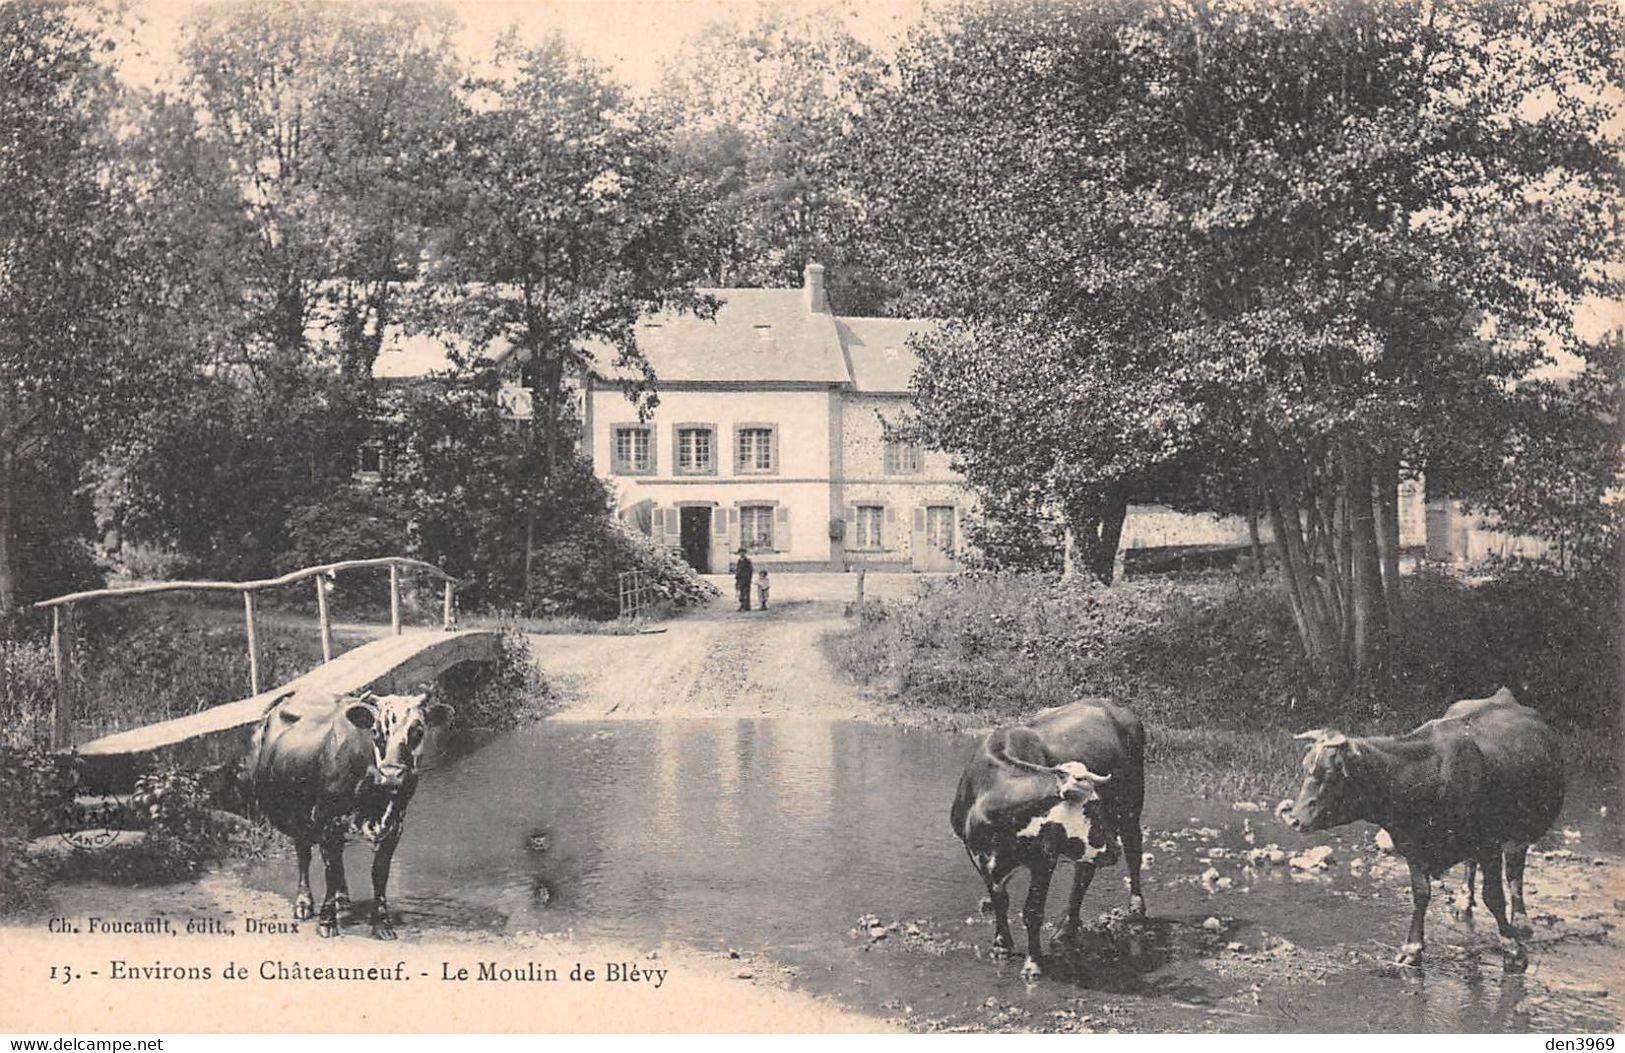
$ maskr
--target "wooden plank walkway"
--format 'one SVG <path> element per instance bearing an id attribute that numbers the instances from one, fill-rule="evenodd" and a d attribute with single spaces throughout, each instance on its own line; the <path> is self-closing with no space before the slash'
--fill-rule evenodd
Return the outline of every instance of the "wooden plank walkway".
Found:
<path id="1" fill-rule="evenodd" d="M 109 735 L 81 745 L 76 752 L 86 761 L 86 784 L 101 786 L 125 783 L 136 768 L 160 763 L 203 767 L 235 759 L 245 750 L 254 727 L 275 700 L 290 692 L 317 697 L 329 697 L 371 689 L 379 693 L 413 692 L 451 667 L 467 662 L 495 661 L 500 653 L 500 635 L 493 630 L 427 631 L 387 636 L 344 653 L 289 683 L 246 699 L 215 706 L 201 712 Z"/>

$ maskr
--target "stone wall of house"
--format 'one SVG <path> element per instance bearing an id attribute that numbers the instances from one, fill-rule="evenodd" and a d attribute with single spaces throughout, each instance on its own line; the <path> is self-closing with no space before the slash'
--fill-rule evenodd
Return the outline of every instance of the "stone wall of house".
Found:
<path id="1" fill-rule="evenodd" d="M 843 566 L 950 570 L 964 551 L 963 515 L 973 507 L 973 497 L 950 467 L 947 454 L 921 450 L 917 470 L 903 470 L 886 458 L 886 424 L 901 422 L 908 407 L 908 396 L 847 393 L 841 397 L 837 476 L 840 481 L 831 497 L 841 521 L 831 532 L 841 534 L 834 547 L 833 560 Z M 878 545 L 859 543 L 859 508 L 881 508 L 881 527 Z M 939 524 L 951 518 L 951 552 L 930 545 L 929 516 Z M 929 513 L 931 507 L 953 511 Z"/>

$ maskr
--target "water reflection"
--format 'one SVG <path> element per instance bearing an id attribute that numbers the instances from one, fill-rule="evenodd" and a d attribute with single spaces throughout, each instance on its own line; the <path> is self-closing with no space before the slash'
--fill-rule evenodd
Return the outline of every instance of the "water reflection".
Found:
<path id="1" fill-rule="evenodd" d="M 1352 1031 L 1498 1031 L 1579 1027 L 1617 1019 L 1617 1004 L 1587 988 L 1587 976 L 1620 971 L 1620 955 L 1613 943 L 1537 945 L 1529 977 L 1503 975 L 1487 917 L 1468 927 L 1448 920 L 1441 895 L 1429 921 L 1431 961 L 1419 975 L 1383 967 L 1403 932 L 1409 901 L 1397 862 L 1371 856 L 1369 826 L 1308 839 L 1252 813 L 1258 844 L 1276 841 L 1291 852 L 1324 841 L 1334 846 L 1339 864 L 1322 877 L 1244 868 L 1243 817 L 1226 802 L 1184 796 L 1176 773 L 1154 774 L 1145 819 L 1155 863 L 1145 872 L 1151 921 L 1141 928 L 1108 916 L 1072 946 L 1054 946 L 1048 978 L 1034 988 L 986 956 L 992 928 L 975 910 L 983 889 L 948 826 L 947 809 L 971 740 L 942 732 L 812 720 L 695 720 L 540 724 L 440 758 L 414 800 L 395 870 L 391 901 L 409 928 L 579 932 L 654 946 L 670 938 L 695 946 L 756 948 L 802 970 L 802 985 L 871 1008 L 907 1004 L 920 1017 L 971 1021 L 986 997 L 1047 1016 L 1105 1000 L 1134 1008 L 1133 1028 Z M 1537 859 L 1531 865 L 1531 910 L 1574 912 L 1563 873 Z M 1562 825 L 1583 827 L 1584 844 L 1619 844 L 1619 831 L 1596 821 L 1596 788 L 1581 786 Z M 1101 873 L 1084 904 L 1086 920 L 1126 905 L 1121 866 Z M 291 886 L 291 861 L 278 859 L 260 869 L 254 883 L 284 892 Z M 893 926 L 878 941 L 853 930 L 863 914 Z M 1059 917 L 1072 876 L 1063 872 L 1051 896 L 1051 916 Z M 1210 867 L 1234 883 L 1222 892 L 1200 880 Z M 1376 874 L 1346 868 L 1363 851 Z M 1222 917 L 1222 933 L 1203 927 L 1210 917 Z"/>

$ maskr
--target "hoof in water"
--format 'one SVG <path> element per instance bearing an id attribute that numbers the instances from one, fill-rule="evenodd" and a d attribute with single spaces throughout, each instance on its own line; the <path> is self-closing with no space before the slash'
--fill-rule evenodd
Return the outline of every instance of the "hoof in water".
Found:
<path id="1" fill-rule="evenodd" d="M 993 943 L 990 953 L 993 958 L 1000 960 L 1009 958 L 1013 956 L 1013 945 L 1009 940 L 996 937 Z"/>
<path id="2" fill-rule="evenodd" d="M 1410 943 L 1403 945 L 1395 959 L 1396 964 L 1407 967 L 1419 967 L 1422 960 L 1423 945 L 1418 943 Z"/>
<path id="3" fill-rule="evenodd" d="M 315 916 L 313 897 L 308 893 L 301 893 L 296 899 L 294 905 L 294 919 L 299 920 L 309 920 Z"/>
<path id="4" fill-rule="evenodd" d="M 336 918 L 324 915 L 320 919 L 318 925 L 318 934 L 324 938 L 333 938 L 340 936 L 340 927 Z"/>
<path id="5" fill-rule="evenodd" d="M 372 934 L 376 939 L 388 941 L 396 939 L 396 933 L 389 919 L 375 920 L 372 925 Z"/>
<path id="6" fill-rule="evenodd" d="M 1137 919 L 1143 919 L 1146 915 L 1146 907 L 1144 897 L 1140 895 L 1135 895 L 1130 897 L 1130 901 L 1129 912 L 1131 917 Z"/>
<path id="7" fill-rule="evenodd" d="M 339 892 L 334 897 L 333 902 L 333 906 L 336 912 L 341 913 L 346 913 L 350 911 L 352 906 L 352 902 L 347 892 Z"/>
<path id="8" fill-rule="evenodd" d="M 1042 976 L 1042 970 L 1035 958 L 1027 957 L 1021 970 L 1021 975 L 1023 979 L 1030 982 L 1037 979 Z"/>
<path id="9" fill-rule="evenodd" d="M 1527 968 L 1527 954 L 1521 942 L 1514 938 L 1502 937 L 1499 941 L 1504 958 L 1502 963 L 1506 972 L 1521 973 Z"/>
<path id="10" fill-rule="evenodd" d="M 1534 929 L 1527 913 L 1518 913 L 1511 916 L 1511 926 L 1521 938 L 1533 935 Z"/>

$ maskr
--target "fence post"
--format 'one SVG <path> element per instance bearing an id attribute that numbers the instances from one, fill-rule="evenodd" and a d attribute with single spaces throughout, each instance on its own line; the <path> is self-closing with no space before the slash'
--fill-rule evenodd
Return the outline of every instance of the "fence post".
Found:
<path id="1" fill-rule="evenodd" d="M 448 579 L 444 584 L 443 597 L 443 629 L 452 630 L 454 623 L 454 584 Z"/>
<path id="2" fill-rule="evenodd" d="M 73 708 L 72 681 L 72 606 L 64 604 L 52 607 L 51 652 L 56 683 L 56 693 L 53 706 L 50 742 L 53 749 L 63 749 L 71 745 Z"/>
<path id="3" fill-rule="evenodd" d="M 255 624 L 255 605 L 253 592 L 249 590 L 243 592 L 244 602 L 251 689 L 251 696 L 257 696 L 261 691 L 261 684 L 259 664 L 259 654 Z"/>
<path id="4" fill-rule="evenodd" d="M 865 579 L 866 569 L 860 568 L 857 574 L 856 597 L 856 605 L 860 618 L 862 617 L 865 599 Z"/>
<path id="5" fill-rule="evenodd" d="M 327 595 L 327 576 L 319 574 L 315 576 L 322 653 L 324 663 L 332 660 L 332 636 Z"/>
<path id="6" fill-rule="evenodd" d="M 389 567 L 390 583 L 390 604 L 392 632 L 396 635 L 400 635 L 402 630 L 401 621 L 399 568 L 397 564 L 391 563 Z"/>

